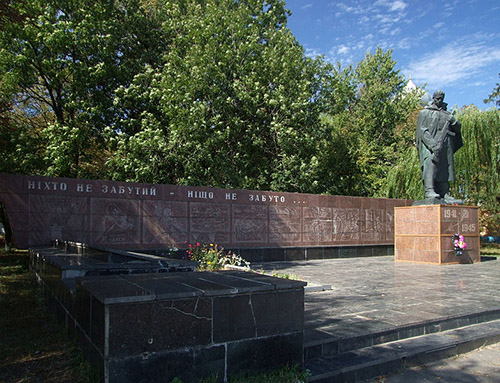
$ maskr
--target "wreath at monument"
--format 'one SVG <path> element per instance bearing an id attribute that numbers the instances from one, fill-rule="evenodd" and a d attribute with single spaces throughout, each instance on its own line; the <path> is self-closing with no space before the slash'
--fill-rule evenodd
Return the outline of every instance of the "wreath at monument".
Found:
<path id="1" fill-rule="evenodd" d="M 462 255 L 464 250 L 466 249 L 467 245 L 466 243 L 463 235 L 455 234 L 454 235 L 452 239 L 456 256 L 460 256 Z"/>

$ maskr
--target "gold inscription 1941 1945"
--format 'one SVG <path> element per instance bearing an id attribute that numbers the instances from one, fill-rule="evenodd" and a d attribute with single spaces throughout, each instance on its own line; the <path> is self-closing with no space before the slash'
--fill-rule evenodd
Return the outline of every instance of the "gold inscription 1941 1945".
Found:
<path id="1" fill-rule="evenodd" d="M 469 211 L 466 209 L 444 209 L 443 214 L 445 219 L 460 219 L 460 221 L 470 219 Z M 460 229 L 462 233 L 476 233 L 477 227 L 475 223 L 462 222 L 460 225 Z"/>

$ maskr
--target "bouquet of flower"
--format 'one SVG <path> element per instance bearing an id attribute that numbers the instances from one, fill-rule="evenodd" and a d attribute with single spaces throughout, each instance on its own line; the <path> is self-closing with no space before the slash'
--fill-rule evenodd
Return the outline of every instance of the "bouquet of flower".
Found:
<path id="1" fill-rule="evenodd" d="M 188 259 L 199 263 L 198 270 L 216 271 L 224 268 L 225 265 L 247 266 L 247 267 L 251 264 L 238 255 L 230 251 L 226 252 L 222 246 L 212 243 L 208 245 L 197 242 L 196 244 L 188 244 L 188 248 L 186 251 Z"/>
<path id="2" fill-rule="evenodd" d="M 466 249 L 467 245 L 464 239 L 464 237 L 463 235 L 455 234 L 453 237 L 453 242 L 456 256 L 457 255 L 458 256 L 462 255 L 464 250 Z"/>

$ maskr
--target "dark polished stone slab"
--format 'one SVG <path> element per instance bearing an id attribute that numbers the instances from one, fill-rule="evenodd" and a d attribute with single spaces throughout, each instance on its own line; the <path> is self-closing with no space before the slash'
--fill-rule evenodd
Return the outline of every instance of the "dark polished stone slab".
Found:
<path id="1" fill-rule="evenodd" d="M 215 346 L 199 349 L 190 349 L 156 353 L 152 353 L 124 358 L 117 358 L 110 361 L 109 368 L 111 372 L 109 376 L 109 383 L 121 383 L 125 382 L 144 383 L 157 383 L 172 382 L 175 378 L 182 379 L 183 382 L 198 382 L 202 379 L 214 377 L 218 377 L 217 381 L 222 382 L 225 371 L 225 347 L 222 345 L 213 345 Z"/>
<path id="2" fill-rule="evenodd" d="M 231 343 L 228 346 L 228 355 L 227 372 L 228 376 L 235 376 L 254 375 L 260 371 L 274 369 L 278 366 L 300 364 L 302 363 L 303 332 L 287 334 L 286 335 Z"/>
<path id="3" fill-rule="evenodd" d="M 162 300 L 151 302 L 144 302 L 140 304 L 129 304 L 113 305 L 109 307 L 109 357 L 123 357 L 145 353 L 159 352 L 163 350 L 172 350 L 199 345 L 208 345 L 211 341 L 212 314 L 210 301 L 203 298 L 191 299 Z"/>
<path id="4" fill-rule="evenodd" d="M 77 286 L 80 286 L 101 302 L 106 304 L 117 303 L 142 302 L 154 300 L 156 297 L 154 293 L 130 282 L 118 276 L 98 276 L 94 277 L 80 277 L 76 279 Z"/>

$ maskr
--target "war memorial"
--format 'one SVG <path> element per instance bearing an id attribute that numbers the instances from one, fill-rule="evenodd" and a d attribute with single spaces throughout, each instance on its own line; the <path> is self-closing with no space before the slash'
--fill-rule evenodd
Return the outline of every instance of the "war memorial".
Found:
<path id="1" fill-rule="evenodd" d="M 305 194 L 13 175 L 0 175 L 0 202 L 5 206 L 15 247 L 30 249 L 32 270 L 42 287 L 49 309 L 82 348 L 87 359 L 99 370 L 105 383 L 168 382 L 180 377 L 186 383 L 211 376 L 224 383 L 231 376 L 296 364 L 312 371 L 308 381 L 325 382 L 359 381 L 435 359 L 448 357 L 500 340 L 500 300 L 480 293 L 482 289 L 494 289 L 494 268 L 481 265 L 478 208 L 464 205 L 449 195 L 447 186 L 455 174 L 442 178 L 442 158 L 446 158 L 447 171 L 453 168 L 452 160 L 459 129 L 451 118 L 434 130 L 434 142 L 425 131 L 421 142 L 432 149 L 421 157 L 425 200 L 419 201 Z M 265 273 L 239 268 L 216 272 L 196 271 L 196 264 L 184 256 L 190 243 L 219 243 L 264 270 L 296 270 L 301 276 L 300 280 L 277 278 Z"/>

